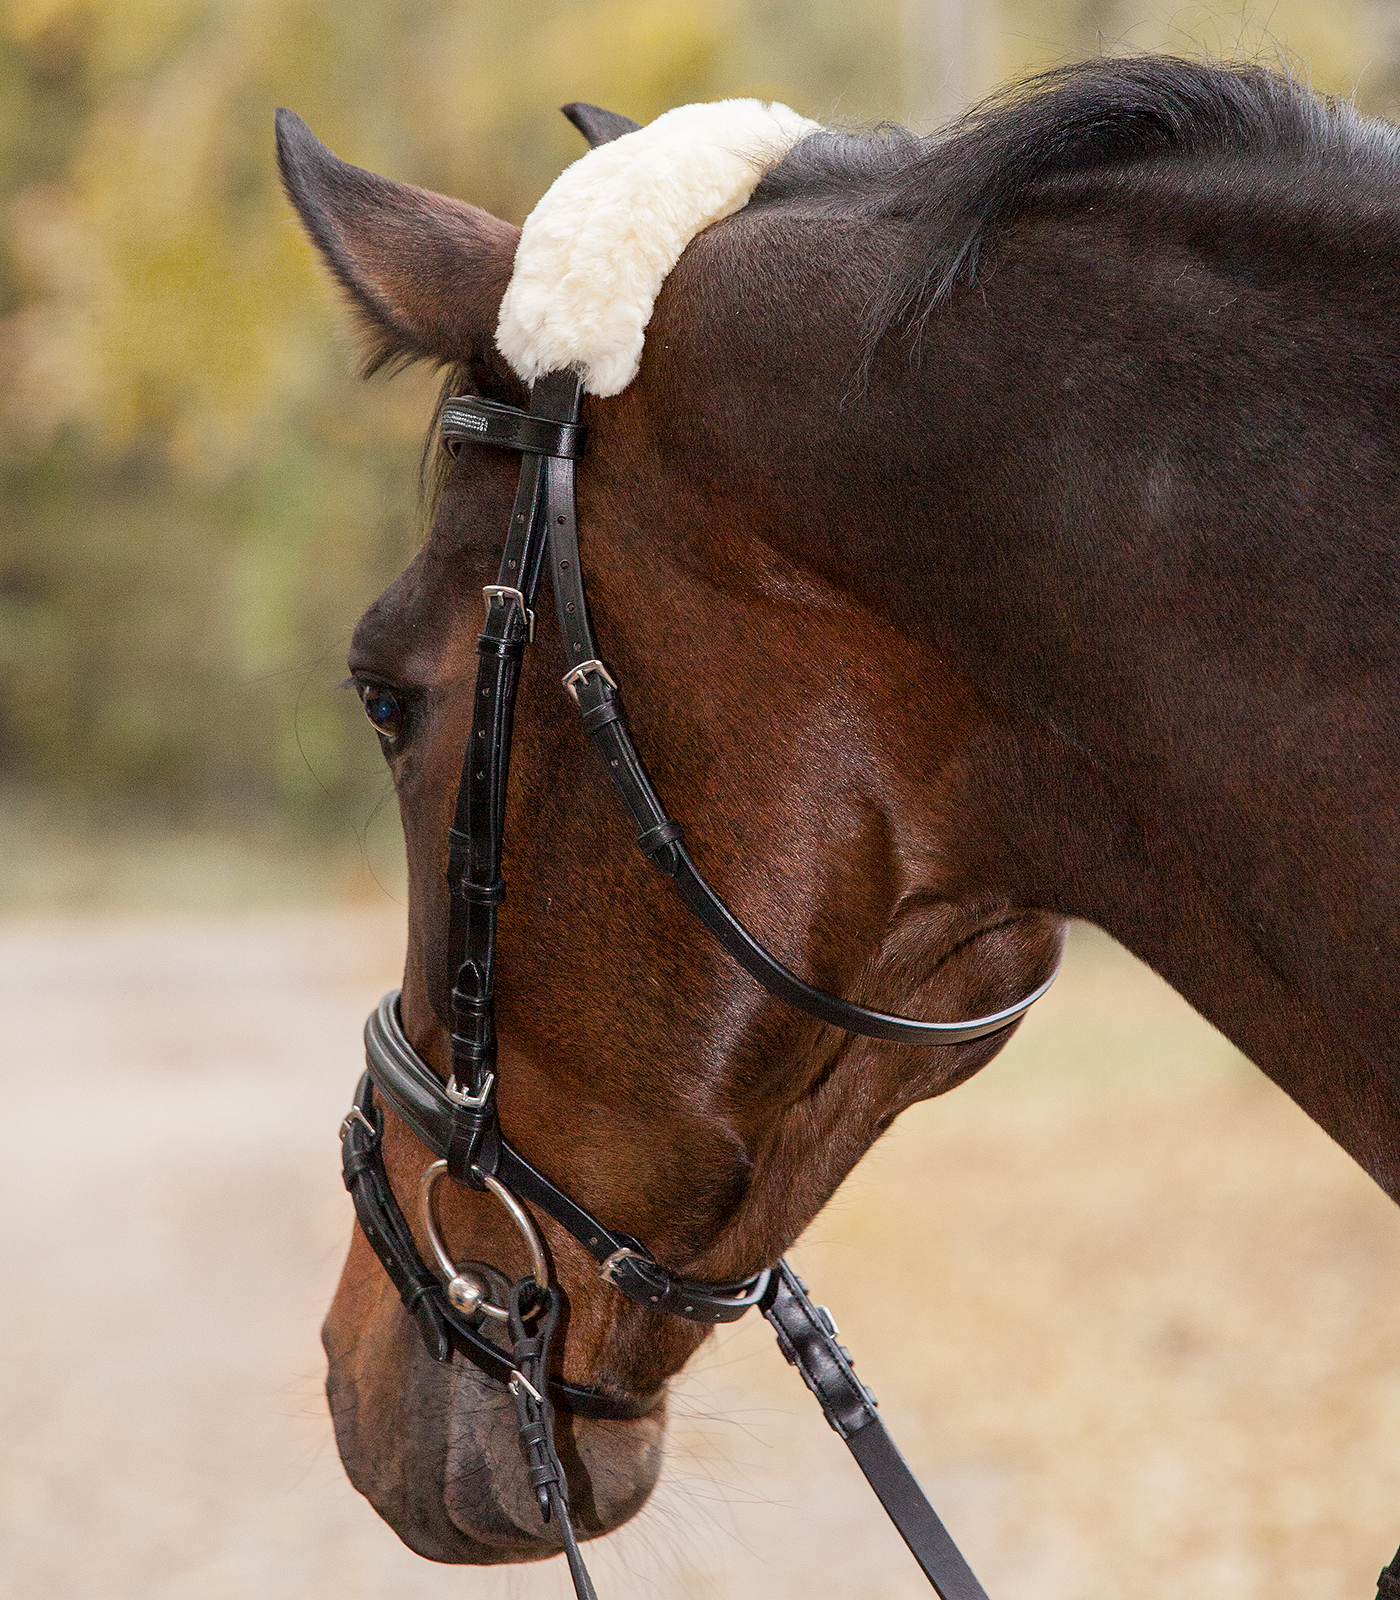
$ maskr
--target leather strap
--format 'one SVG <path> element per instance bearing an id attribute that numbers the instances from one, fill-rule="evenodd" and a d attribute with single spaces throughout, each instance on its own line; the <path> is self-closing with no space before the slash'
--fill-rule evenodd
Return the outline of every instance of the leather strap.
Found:
<path id="1" fill-rule="evenodd" d="M 575 458 L 583 454 L 586 430 L 577 422 L 577 411 L 567 420 L 558 420 L 548 413 L 537 415 L 533 403 L 529 415 L 511 406 L 474 395 L 464 395 L 447 400 L 441 410 L 439 424 L 442 435 L 449 448 L 466 443 L 491 445 L 530 453 Z M 548 391 L 549 379 L 541 379 L 535 389 Z"/>
<path id="2" fill-rule="evenodd" d="M 838 1330 L 826 1308 L 812 1305 L 803 1282 L 784 1261 L 780 1261 L 762 1306 L 763 1314 L 774 1328 L 782 1355 L 795 1366 L 820 1405 L 827 1421 L 848 1446 L 859 1467 L 941 1600 L 987 1600 L 986 1594 L 880 1421 L 874 1396 L 856 1376 L 848 1350 L 837 1342 Z"/>
<path id="3" fill-rule="evenodd" d="M 353 1109 L 342 1125 L 342 1162 L 344 1181 L 353 1201 L 360 1227 L 418 1326 L 429 1354 L 438 1362 L 449 1362 L 454 1347 L 459 1348 L 488 1376 L 507 1385 L 514 1369 L 508 1354 L 483 1336 L 447 1299 L 440 1281 L 421 1259 L 411 1232 L 389 1184 L 381 1149 L 382 1119 L 374 1104 L 373 1083 L 367 1072 L 360 1080 Z M 634 1399 L 551 1379 L 550 1396 L 564 1409 L 579 1415 L 626 1420 L 648 1414 L 659 1402 L 662 1392 Z"/>
<path id="4" fill-rule="evenodd" d="M 511 1291 L 509 1315 L 515 1373 L 509 1386 L 516 1401 L 519 1442 L 531 1487 L 535 1490 L 544 1522 L 558 1524 L 577 1600 L 597 1600 L 591 1578 L 582 1559 L 570 1512 L 566 1475 L 558 1456 L 554 1435 L 553 1408 L 546 1397 L 545 1377 L 548 1372 L 550 1346 L 559 1321 L 560 1295 L 554 1285 L 541 1292 L 529 1276 L 516 1283 Z M 524 1318 L 533 1312 L 536 1318 L 534 1334 L 529 1333 Z M 542 1293 L 543 1308 L 536 1302 Z"/>
<path id="5" fill-rule="evenodd" d="M 691 1285 L 657 1263 L 635 1242 L 598 1224 L 501 1138 L 493 1173 L 508 1189 L 560 1222 L 601 1262 L 612 1251 L 623 1252 L 627 1274 L 608 1273 L 618 1288 L 642 1305 L 705 1322 L 733 1321 L 756 1302 L 775 1330 L 782 1353 L 798 1369 L 832 1427 L 843 1440 L 942 1600 L 987 1600 L 984 1592 L 879 1420 L 874 1398 L 857 1377 L 828 1311 L 810 1303 L 805 1286 L 785 1262 L 742 1285 Z M 419 1324 L 431 1353 L 441 1361 L 450 1355 L 444 1321 L 456 1332 L 466 1355 L 499 1381 L 509 1382 L 509 1361 L 459 1316 L 418 1254 L 384 1176 L 370 1085 L 378 1086 L 423 1144 L 438 1154 L 453 1113 L 440 1081 L 403 1035 L 395 991 L 385 996 L 365 1028 L 368 1069 L 361 1084 L 356 1107 L 375 1120 L 373 1134 L 351 1114 L 344 1138 L 346 1179 L 365 1233 Z M 600 1409 L 628 1403 L 575 1386 L 551 1384 L 550 1394 L 566 1408 L 584 1415 L 642 1415 L 657 1402 L 654 1396 L 631 1410 Z"/>
<path id="6" fill-rule="evenodd" d="M 879 1419 L 874 1396 L 855 1374 L 849 1352 L 838 1342 L 838 1331 L 826 1308 L 812 1305 L 803 1282 L 783 1260 L 772 1274 L 762 1274 L 761 1309 L 777 1335 L 779 1347 L 817 1399 L 828 1422 L 847 1445 L 878 1498 L 942 1600 L 988 1600 Z M 398 1291 L 434 1359 L 446 1363 L 457 1348 L 489 1377 L 509 1388 L 523 1367 L 516 1351 L 509 1355 L 486 1338 L 450 1304 L 436 1275 L 424 1264 L 386 1176 L 381 1149 L 382 1118 L 374 1103 L 374 1082 L 368 1070 L 360 1081 L 354 1107 L 342 1126 L 342 1170 L 362 1230 Z M 542 1389 L 537 1375 L 548 1366 L 524 1373 L 557 1406 L 579 1416 L 629 1420 L 652 1412 L 665 1390 L 634 1400 L 550 1378 Z M 1382 1572 L 1378 1600 L 1400 1600 L 1400 1570 Z M 587 1578 L 573 1541 L 570 1565 L 576 1587 Z M 536 1427 L 544 1426 L 541 1415 L 532 1416 Z"/>
<path id="7" fill-rule="evenodd" d="M 1053 980 L 1010 1008 L 962 1023 L 926 1023 L 875 1012 L 812 988 L 781 965 L 745 930 L 695 868 L 630 739 L 616 684 L 600 658 L 589 620 L 575 522 L 574 461 L 582 452 L 581 383 L 575 374 L 557 371 L 534 384 L 528 413 L 471 395 L 448 401 L 440 414 L 443 439 L 454 452 L 467 440 L 522 452 L 521 470 L 497 583 L 486 590 L 474 708 L 448 847 L 449 957 L 456 963 L 451 1022 L 452 1077 L 445 1086 L 403 1035 L 396 993 L 386 996 L 365 1027 L 368 1068 L 342 1132 L 344 1174 L 362 1228 L 437 1360 L 448 1360 L 454 1347 L 517 1395 L 523 1451 L 546 1516 L 559 1515 L 572 1574 L 580 1600 L 594 1600 L 568 1514 L 566 1488 L 553 1446 L 551 1400 L 586 1416 L 632 1417 L 647 1414 L 660 1396 L 631 1401 L 546 1378 L 548 1334 L 528 1335 L 521 1313 L 525 1279 L 512 1291 L 517 1365 L 458 1312 L 423 1261 L 390 1187 L 382 1156 L 376 1088 L 458 1181 L 480 1187 L 486 1174 L 566 1228 L 598 1261 L 604 1276 L 640 1305 L 703 1322 L 731 1321 L 759 1302 L 789 1360 L 796 1364 L 943 1600 L 987 1600 L 878 1419 L 873 1398 L 855 1376 L 828 1314 L 814 1307 L 786 1263 L 736 1284 L 691 1283 L 660 1264 L 634 1238 L 612 1231 L 566 1195 L 501 1136 L 495 1106 L 494 966 L 497 911 L 505 892 L 500 870 L 513 714 L 523 650 L 534 634 L 534 599 L 546 550 L 553 565 L 553 584 L 568 670 L 563 680 L 638 832 L 638 844 L 741 967 L 780 999 L 832 1025 L 880 1038 L 954 1044 L 990 1036 L 1014 1023 Z"/>
<path id="8" fill-rule="evenodd" d="M 660 873 L 671 879 L 687 905 L 739 966 L 775 997 L 825 1023 L 856 1034 L 892 1041 L 955 1045 L 988 1037 L 1008 1029 L 1047 991 L 1058 972 L 1014 1004 L 986 1016 L 957 1022 L 928 1022 L 903 1018 L 863 1007 L 810 986 L 779 962 L 746 930 L 702 876 L 685 849 L 679 826 L 668 816 L 628 730 L 617 683 L 605 667 L 591 627 L 577 539 L 573 461 L 549 459 L 544 470 L 544 521 L 548 528 L 551 574 L 567 670 L 563 681 L 577 703 L 585 729 L 638 834 L 637 843 Z"/>
<path id="9" fill-rule="evenodd" d="M 438 1362 L 448 1363 L 455 1347 L 498 1384 L 508 1385 L 515 1369 L 509 1353 L 491 1342 L 451 1304 L 440 1281 L 421 1258 L 409 1226 L 393 1194 L 384 1165 L 381 1144 L 382 1116 L 374 1104 L 374 1089 L 368 1071 L 361 1078 L 352 1110 L 342 1125 L 342 1166 L 345 1185 L 353 1200 L 359 1225 L 418 1327 L 430 1356 Z M 557 1406 L 576 1415 L 617 1420 L 633 1419 L 649 1414 L 659 1404 L 665 1389 L 636 1399 L 549 1378 L 548 1393 Z"/>
<path id="10" fill-rule="evenodd" d="M 436 1147 L 456 1181 L 481 1186 L 472 1174 L 497 1123 L 492 1088 L 496 1061 L 494 983 L 497 912 L 505 892 L 500 870 L 514 709 L 524 649 L 533 634 L 533 607 L 546 549 L 541 454 L 524 454 L 496 583 L 484 592 L 484 620 L 479 636 L 472 726 L 463 760 L 449 845 L 447 874 L 450 899 L 448 950 L 456 965 L 451 1001 L 451 1127 Z M 577 417 L 581 396 L 576 383 L 556 377 L 535 385 L 529 413 L 471 396 L 449 403 L 454 418 L 474 417 L 482 422 L 481 440 L 531 452 L 557 446 L 583 447 Z"/>
<path id="11" fill-rule="evenodd" d="M 567 1230 L 598 1262 L 605 1278 L 627 1296 L 650 1310 L 669 1312 L 697 1322 L 716 1324 L 734 1321 L 761 1300 L 769 1282 L 766 1270 L 738 1283 L 712 1284 L 687 1280 L 659 1263 L 635 1238 L 611 1229 L 575 1202 L 495 1131 L 490 1139 L 482 1140 L 476 1173 L 486 1172 Z M 416 1052 L 403 1031 L 398 1011 L 399 990 L 385 995 L 366 1023 L 364 1036 L 368 1073 L 378 1091 L 430 1151 L 446 1160 L 460 1115 L 436 1073 Z"/>

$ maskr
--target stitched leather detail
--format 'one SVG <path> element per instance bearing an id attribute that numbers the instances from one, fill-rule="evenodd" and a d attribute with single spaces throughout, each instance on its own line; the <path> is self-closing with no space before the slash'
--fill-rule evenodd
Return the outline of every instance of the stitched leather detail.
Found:
<path id="1" fill-rule="evenodd" d="M 518 409 L 482 397 L 469 395 L 451 398 L 442 407 L 439 424 L 442 437 L 448 445 L 483 444 L 530 453 L 574 459 L 584 454 L 586 429 L 576 421 L 562 421 L 548 417 L 524 413 Z"/>
<path id="2" fill-rule="evenodd" d="M 828 1422 L 843 1440 L 941 1600 L 988 1600 L 983 1589 L 903 1459 L 878 1416 L 874 1397 L 855 1375 L 848 1350 L 839 1344 L 835 1325 L 825 1308 L 811 1304 L 804 1284 L 784 1260 L 779 1262 L 762 1305 L 763 1313 L 776 1332 L 780 1349 L 817 1399 Z"/>
<path id="3" fill-rule="evenodd" d="M 370 1126 L 349 1118 L 342 1144 L 343 1172 L 360 1227 L 418 1327 L 430 1355 L 440 1363 L 450 1360 L 454 1348 L 459 1349 L 483 1372 L 505 1386 L 513 1369 L 508 1354 L 483 1336 L 448 1302 L 444 1289 L 420 1257 L 411 1232 L 389 1184 L 380 1149 L 381 1117 L 374 1105 L 374 1087 L 367 1071 L 358 1084 L 355 1104 Z M 623 1420 L 647 1415 L 660 1403 L 665 1391 L 633 1399 L 550 1378 L 548 1391 L 555 1404 L 578 1415 Z"/>
<path id="4" fill-rule="evenodd" d="M 622 1259 L 608 1274 L 609 1281 L 638 1304 L 707 1324 L 734 1321 L 759 1300 L 767 1285 L 767 1272 L 733 1284 L 705 1284 L 686 1280 L 657 1262 L 636 1239 L 612 1230 L 575 1202 L 499 1134 L 493 1100 L 479 1113 L 470 1113 L 450 1101 L 441 1080 L 413 1049 L 403 1032 L 398 1013 L 398 990 L 386 995 L 365 1026 L 367 1069 L 376 1088 L 431 1152 L 449 1161 L 449 1172 L 458 1181 L 481 1187 L 479 1172 L 488 1172 L 514 1194 L 563 1226 L 601 1264 L 625 1251 Z"/>
<path id="5" fill-rule="evenodd" d="M 777 1270 L 761 1310 L 775 1330 L 780 1348 L 787 1362 L 796 1366 L 805 1383 L 820 1403 L 826 1420 L 843 1440 L 876 1420 L 876 1401 L 856 1376 L 847 1353 L 836 1341 L 835 1329 L 829 1314 L 809 1301 L 802 1282 L 783 1261 Z"/>

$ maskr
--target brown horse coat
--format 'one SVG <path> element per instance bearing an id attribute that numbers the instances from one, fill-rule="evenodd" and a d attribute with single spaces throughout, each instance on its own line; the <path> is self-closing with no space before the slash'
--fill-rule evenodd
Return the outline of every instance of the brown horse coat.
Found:
<path id="1" fill-rule="evenodd" d="M 948 1019 L 1008 1004 L 1044 976 L 1068 914 L 1095 920 L 1165 975 L 1395 1195 L 1400 1196 L 1396 754 L 1400 262 L 1395 133 L 1262 74 L 1151 60 L 1074 68 L 937 142 L 817 134 L 766 177 L 747 208 L 696 237 L 659 294 L 638 377 L 618 396 L 586 406 L 591 445 L 578 479 L 579 525 L 596 625 L 651 770 L 697 857 L 735 911 L 810 982 L 884 1008 Z M 737 975 L 637 857 L 551 671 L 526 669 L 513 763 L 499 998 L 502 1120 L 512 1141 L 584 1204 L 688 1274 L 723 1280 L 773 1260 L 901 1108 L 966 1079 L 997 1046 L 904 1047 L 851 1038 L 787 1012 Z M 426 545 L 356 630 L 351 672 L 401 708 L 386 744 L 408 839 L 411 905 L 403 1020 L 419 1051 L 445 1069 L 445 840 L 472 694 L 477 611 L 510 506 L 515 459 L 482 449 L 446 467 Z M 338 1437 L 350 1475 L 413 1547 L 442 1560 L 513 1561 L 550 1553 L 523 1483 L 508 1413 L 470 1369 L 431 1366 L 377 1263 L 357 1237 L 325 1332 Z M 280 128 L 288 191 L 385 358 L 429 358 L 452 368 L 451 383 L 519 404 L 524 390 L 493 344 L 517 231 L 469 206 L 345 167 L 290 118 Z M 642 1393 L 679 1368 L 701 1337 L 691 1325 L 652 1319 L 601 1283 L 570 1239 L 548 1234 L 571 1305 L 563 1374 Z M 584 1527 L 614 1527 L 644 1500 L 659 1464 L 659 1418 L 573 1425 L 565 1460 Z M 478 1195 L 444 1202 L 444 1221 L 463 1252 L 515 1267 L 512 1243 Z M 388 1158 L 398 1192 L 412 1194 L 428 1154 L 391 1128 Z"/>

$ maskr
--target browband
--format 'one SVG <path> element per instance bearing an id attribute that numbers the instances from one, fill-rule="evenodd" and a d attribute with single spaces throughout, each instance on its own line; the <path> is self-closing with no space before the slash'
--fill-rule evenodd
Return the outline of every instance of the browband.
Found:
<path id="1" fill-rule="evenodd" d="M 462 443 L 486 444 L 535 454 L 550 455 L 573 459 L 583 455 L 585 428 L 576 422 L 563 422 L 522 411 L 518 408 L 473 395 L 453 398 L 444 402 L 438 424 L 443 439 L 455 453 Z"/>

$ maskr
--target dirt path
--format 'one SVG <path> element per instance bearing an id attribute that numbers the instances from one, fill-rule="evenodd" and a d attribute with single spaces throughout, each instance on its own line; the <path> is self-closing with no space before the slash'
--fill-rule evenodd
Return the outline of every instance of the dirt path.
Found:
<path id="1" fill-rule="evenodd" d="M 899 1440 L 997 1600 L 1371 1600 L 1375 1573 L 1400 1538 L 1400 1218 L 1341 1153 L 1148 975 L 1097 937 L 1082 937 L 1058 989 L 983 1078 L 906 1117 L 813 1229 L 798 1262 L 837 1317 Z M 560 1565 L 508 1572 L 434 1569 L 402 1548 L 342 1479 L 323 1408 L 317 1328 L 351 1227 L 333 1137 L 356 1071 L 362 1014 L 394 977 L 402 937 L 395 915 L 349 911 L 206 918 L 0 920 L 5 1033 L 0 1414 L 0 1594 L 20 1600 L 390 1600 L 542 1600 L 567 1593 Z M 652 1507 L 628 1529 L 594 1549 L 603 1598 L 897 1600 L 929 1593 L 760 1321 L 724 1333 L 679 1386 L 670 1462 Z"/>

